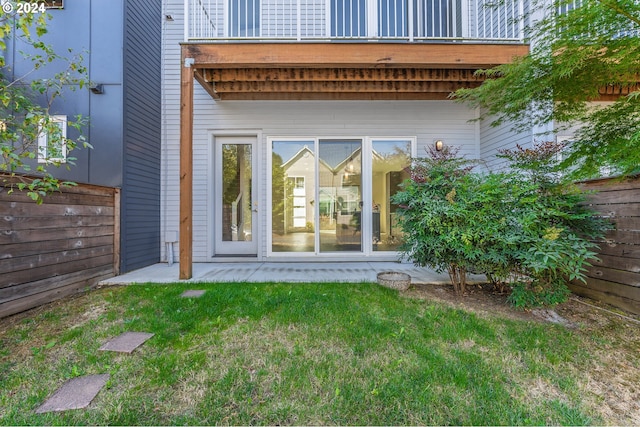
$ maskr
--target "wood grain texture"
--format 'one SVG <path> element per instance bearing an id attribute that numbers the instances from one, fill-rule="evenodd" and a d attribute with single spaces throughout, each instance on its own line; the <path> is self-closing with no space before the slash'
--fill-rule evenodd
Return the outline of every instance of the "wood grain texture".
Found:
<path id="1" fill-rule="evenodd" d="M 96 285 L 99 280 L 115 275 L 114 263 L 119 221 L 115 212 L 119 210 L 116 189 L 90 185 L 78 185 L 47 196 L 42 205 L 37 205 L 21 192 L 8 193 L 6 186 L 0 187 L 0 317 L 26 310 Z"/>
<path id="2" fill-rule="evenodd" d="M 599 248 L 597 259 L 592 260 L 592 267 L 587 269 L 587 283 L 574 283 L 571 288 L 575 293 L 603 301 L 636 314 L 640 314 L 640 177 L 633 177 L 622 180 L 618 179 L 601 179 L 580 183 L 582 188 L 593 191 L 589 196 L 586 204 L 612 222 L 615 229 L 606 233 L 604 241 L 598 242 Z"/>

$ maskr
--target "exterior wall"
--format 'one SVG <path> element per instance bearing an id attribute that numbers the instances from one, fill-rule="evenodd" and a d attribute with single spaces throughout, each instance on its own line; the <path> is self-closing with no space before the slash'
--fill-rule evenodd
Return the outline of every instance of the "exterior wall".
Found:
<path id="1" fill-rule="evenodd" d="M 267 215 L 268 169 L 268 158 L 271 154 L 267 143 L 271 138 L 320 137 L 417 137 L 417 156 L 426 156 L 425 148 L 432 145 L 436 139 L 441 139 L 448 145 L 461 147 L 460 154 L 473 158 L 492 158 L 498 149 L 522 140 L 530 139 L 530 135 L 513 135 L 505 129 L 492 130 L 480 123 L 470 121 L 476 117 L 476 112 L 450 101 L 289 101 L 215 101 L 196 83 L 194 98 L 194 157 L 193 262 L 211 262 L 213 251 L 213 157 L 212 142 L 216 135 L 257 136 L 257 152 L 259 168 L 255 173 L 259 196 L 259 258 L 267 253 Z M 162 259 L 166 259 L 164 241 L 174 241 L 179 227 L 179 181 L 180 43 L 184 41 L 184 2 L 176 0 L 167 0 L 163 14 L 172 16 L 173 20 L 164 24 L 163 39 L 163 109 L 162 212 L 161 226 L 163 238 L 161 243 Z M 475 9 L 469 8 L 468 18 L 475 19 Z M 179 253 L 177 243 L 173 243 L 175 259 Z M 484 137 L 488 141 L 480 145 Z"/>
<path id="2" fill-rule="evenodd" d="M 500 150 L 514 148 L 518 144 L 524 147 L 531 146 L 533 139 L 532 132 L 514 132 L 511 128 L 511 124 L 505 124 L 495 127 L 491 126 L 491 118 L 487 118 L 479 123 L 480 157 L 485 163 L 486 167 L 490 170 L 500 169 L 504 164 L 505 160 L 496 157 Z"/>
<path id="3" fill-rule="evenodd" d="M 215 103 L 205 91 L 196 85 L 194 128 L 194 177 L 193 258 L 196 263 L 210 261 L 212 253 L 212 193 L 212 137 L 217 134 L 254 135 L 258 137 L 257 151 L 259 166 L 256 176 L 259 198 L 259 206 L 267 206 L 268 177 L 267 158 L 271 153 L 266 140 L 272 137 L 352 137 L 381 136 L 398 137 L 416 136 L 418 145 L 417 153 L 420 157 L 426 155 L 426 147 L 431 145 L 435 139 L 443 139 L 445 143 L 462 147 L 461 154 L 476 158 L 479 154 L 476 124 L 468 122 L 473 118 L 473 112 L 460 105 L 448 101 L 384 102 L 224 102 Z M 167 123 L 167 134 L 177 136 L 167 141 L 169 160 L 164 166 L 163 175 L 177 177 L 166 182 L 165 199 L 175 200 L 179 198 L 178 179 L 178 142 L 179 122 Z M 169 230 L 177 230 L 179 223 L 179 202 L 163 205 L 165 226 Z M 259 209 L 259 254 L 266 254 L 266 229 L 268 209 Z M 167 85 L 167 111 L 177 111 L 179 104 L 178 90 L 168 92 L 169 81 Z"/>
<path id="4" fill-rule="evenodd" d="M 86 89 L 68 90 L 52 105 L 51 114 L 67 115 L 70 119 L 79 114 L 90 118 L 91 124 L 82 132 L 94 149 L 79 149 L 72 152 L 70 156 L 77 157 L 76 164 L 69 171 L 64 167 L 54 170 L 57 177 L 78 182 L 109 186 L 120 186 L 122 182 L 122 81 L 122 2 L 111 0 L 65 0 L 64 9 L 51 9 L 52 20 L 48 24 L 48 32 L 43 38 L 59 55 L 68 56 L 67 49 L 72 49 L 74 54 L 83 54 L 84 64 L 88 67 L 90 80 L 104 85 L 104 93 L 98 96 Z M 13 67 L 14 76 L 22 76 L 31 70 L 30 61 L 24 61 L 19 51 L 29 51 L 28 46 L 9 39 L 7 60 Z M 50 77 L 62 68 L 60 62 L 54 62 L 30 74 L 29 78 Z M 78 137 L 76 131 L 69 127 L 68 132 L 70 138 Z"/>
<path id="5" fill-rule="evenodd" d="M 121 271 L 125 272 L 152 264 L 160 261 L 160 168 L 161 146 L 161 32 L 162 10 L 160 2 L 148 2 L 126 1 L 124 5 L 123 94 L 123 153 L 122 204 L 121 227 L 123 237 L 121 245 Z"/>
<path id="6" fill-rule="evenodd" d="M 162 144 L 161 175 L 160 179 L 161 193 L 161 236 L 160 242 L 161 260 L 167 261 L 165 242 L 175 242 L 178 236 L 179 224 L 178 214 L 180 202 L 179 181 L 180 110 L 179 106 L 180 92 L 180 44 L 184 38 L 184 28 L 182 24 L 184 16 L 184 6 L 181 1 L 165 0 L 163 4 L 163 15 L 170 15 L 174 21 L 163 21 L 161 54 L 162 62 L 162 122 L 161 126 Z M 175 260 L 178 261 L 178 243 L 171 243 L 174 247 Z"/>

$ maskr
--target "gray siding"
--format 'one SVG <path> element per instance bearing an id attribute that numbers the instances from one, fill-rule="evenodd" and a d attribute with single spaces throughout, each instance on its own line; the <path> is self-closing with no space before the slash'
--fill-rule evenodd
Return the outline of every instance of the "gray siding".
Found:
<path id="1" fill-rule="evenodd" d="M 75 164 L 68 170 L 64 167 L 52 170 L 56 177 L 66 180 L 115 187 L 122 186 L 122 2 L 111 0 L 66 0 L 64 9 L 49 9 L 52 18 L 48 23 L 48 33 L 41 39 L 53 47 L 55 52 L 66 57 L 82 53 L 84 65 L 88 67 L 90 80 L 104 85 L 104 93 L 100 95 L 93 94 L 87 88 L 67 87 L 62 97 L 58 98 L 51 107 L 50 114 L 67 115 L 70 121 L 78 114 L 89 118 L 90 124 L 81 132 L 94 149 L 77 149 L 70 153 L 70 157 L 76 157 Z M 30 52 L 30 47 L 19 40 L 11 39 L 8 43 L 7 59 L 15 77 L 26 75 L 30 78 L 51 78 L 54 74 L 63 70 L 65 64 L 61 61 L 55 61 L 33 72 L 31 61 L 25 61 L 20 51 Z M 73 139 L 77 138 L 78 132 L 69 126 L 67 135 Z"/>
<path id="2" fill-rule="evenodd" d="M 124 44 L 123 49 L 124 63 L 123 132 L 124 144 L 123 161 L 124 165 L 121 226 L 122 239 L 121 252 L 121 273 L 155 263 L 160 261 L 160 167 L 161 145 L 161 30 L 162 7 L 159 1 L 147 2 L 125 1 L 124 10 Z"/>

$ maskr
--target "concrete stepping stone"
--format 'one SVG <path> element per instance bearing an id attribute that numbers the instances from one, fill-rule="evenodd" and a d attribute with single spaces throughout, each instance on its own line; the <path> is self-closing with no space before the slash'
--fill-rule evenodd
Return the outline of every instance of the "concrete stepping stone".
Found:
<path id="1" fill-rule="evenodd" d="M 126 332 L 106 343 L 99 348 L 99 350 L 106 351 L 113 351 L 118 352 L 131 353 L 149 339 L 155 335 L 151 333 L 135 332 Z"/>
<path id="2" fill-rule="evenodd" d="M 187 290 L 180 295 L 180 297 L 184 298 L 188 298 L 190 297 L 194 298 L 198 298 L 205 294 L 206 291 L 202 290 Z"/>
<path id="3" fill-rule="evenodd" d="M 34 412 L 39 413 L 56 412 L 74 409 L 81 409 L 87 407 L 106 383 L 111 375 L 108 374 L 99 374 L 73 378 L 69 380 L 61 387 Z"/>

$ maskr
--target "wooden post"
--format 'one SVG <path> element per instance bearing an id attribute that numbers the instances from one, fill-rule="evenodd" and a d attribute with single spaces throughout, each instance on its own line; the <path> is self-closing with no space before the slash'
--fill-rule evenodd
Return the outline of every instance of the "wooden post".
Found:
<path id="1" fill-rule="evenodd" d="M 114 235 L 113 258 L 113 272 L 116 276 L 120 274 L 120 254 L 121 232 L 121 188 L 115 188 L 113 196 L 114 198 Z"/>
<path id="2" fill-rule="evenodd" d="M 194 73 L 193 62 L 190 58 L 186 58 L 186 51 L 183 45 L 181 59 L 181 90 L 180 95 L 181 99 L 180 110 L 180 199 L 179 266 L 179 279 L 190 279 L 192 275 L 192 260 L 193 232 L 192 226 L 193 206 L 193 105 Z"/>

